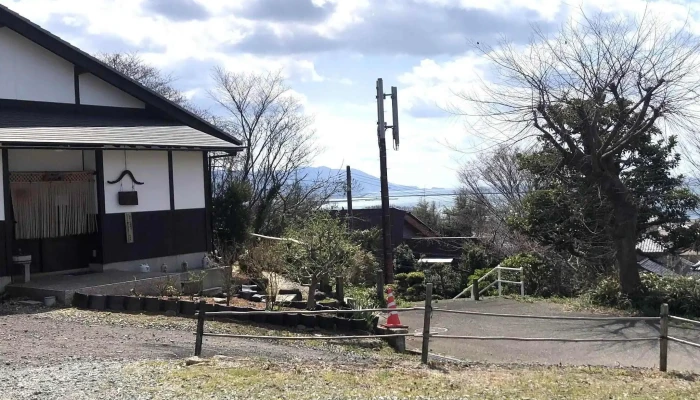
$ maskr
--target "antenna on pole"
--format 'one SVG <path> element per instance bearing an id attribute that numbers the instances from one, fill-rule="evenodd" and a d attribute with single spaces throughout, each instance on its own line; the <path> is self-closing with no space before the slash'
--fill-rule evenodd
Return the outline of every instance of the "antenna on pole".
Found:
<path id="1" fill-rule="evenodd" d="M 381 189 L 382 211 L 382 223 L 384 267 L 384 279 L 386 283 L 393 283 L 394 279 L 393 254 L 391 230 L 391 215 L 389 201 L 389 193 L 387 171 L 387 164 L 385 132 L 387 128 L 391 128 L 393 137 L 394 149 L 398 151 L 399 141 L 397 90 L 396 86 L 391 88 L 391 94 L 385 94 L 383 88 L 383 80 L 379 78 L 376 85 L 377 93 L 376 95 L 378 119 L 377 124 L 377 132 L 380 157 L 380 173 Z M 388 127 L 384 119 L 384 99 L 390 95 L 392 102 L 392 125 Z"/>
<path id="2" fill-rule="evenodd" d="M 391 88 L 392 112 L 392 125 L 390 126 L 392 129 L 392 133 L 394 145 L 394 150 L 399 150 L 399 125 L 398 110 L 397 87 L 393 86 Z"/>

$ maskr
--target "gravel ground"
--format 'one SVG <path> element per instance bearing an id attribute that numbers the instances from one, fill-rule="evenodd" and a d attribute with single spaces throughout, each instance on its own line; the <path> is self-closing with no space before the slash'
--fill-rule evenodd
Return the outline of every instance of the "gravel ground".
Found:
<path id="1" fill-rule="evenodd" d="M 0 334 L 3 344 L 0 349 L 0 399 L 117 399 L 152 398 L 144 394 L 139 394 L 139 389 L 144 382 L 157 386 L 159 374 L 156 368 L 141 369 L 138 374 L 123 374 L 124 370 L 142 361 L 180 362 L 193 354 L 195 319 L 185 318 L 87 311 L 67 308 L 57 309 L 4 303 L 0 305 Z M 381 363 L 388 359 L 402 359 L 378 340 L 342 344 L 317 341 L 301 342 L 280 342 L 227 338 L 205 338 L 202 356 L 225 355 L 238 359 L 271 360 L 278 362 L 297 362 L 301 360 L 309 362 L 367 366 Z M 314 333 L 298 331 L 273 331 L 267 328 L 235 323 L 213 321 L 206 324 L 206 331 L 220 333 L 296 335 Z"/>

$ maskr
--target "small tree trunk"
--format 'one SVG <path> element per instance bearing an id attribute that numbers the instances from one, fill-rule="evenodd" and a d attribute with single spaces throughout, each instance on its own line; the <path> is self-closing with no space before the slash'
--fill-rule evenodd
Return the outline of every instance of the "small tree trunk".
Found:
<path id="1" fill-rule="evenodd" d="M 311 277 L 311 281 L 309 286 L 309 290 L 307 302 L 307 310 L 315 310 L 315 296 L 316 288 L 318 283 L 318 279 L 315 275 Z"/>

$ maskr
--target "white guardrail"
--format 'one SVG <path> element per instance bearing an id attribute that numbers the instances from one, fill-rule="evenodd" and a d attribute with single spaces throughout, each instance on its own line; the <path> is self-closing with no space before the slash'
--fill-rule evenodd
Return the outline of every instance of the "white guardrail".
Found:
<path id="1" fill-rule="evenodd" d="M 484 288 L 479 290 L 479 295 L 481 295 L 493 286 L 498 285 L 498 296 L 502 296 L 502 284 L 504 283 L 518 285 L 520 286 L 520 295 L 523 296 L 525 295 L 523 268 L 516 268 L 502 267 L 499 265 L 477 280 L 477 285 L 491 275 L 495 270 L 497 274 L 497 279 Z M 502 279 L 501 271 L 508 271 L 519 272 L 520 276 L 520 281 L 511 281 Z M 466 293 L 471 293 L 474 284 L 470 285 L 452 299 L 458 299 Z"/>

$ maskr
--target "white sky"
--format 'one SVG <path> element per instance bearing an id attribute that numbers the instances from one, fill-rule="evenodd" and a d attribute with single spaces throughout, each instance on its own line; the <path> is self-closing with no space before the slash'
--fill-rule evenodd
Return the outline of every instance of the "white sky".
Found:
<path id="1" fill-rule="evenodd" d="M 337 168 L 347 165 L 378 176 L 376 129 L 375 79 L 383 77 L 387 93 L 391 85 L 399 88 L 401 147 L 399 151 L 389 150 L 389 179 L 394 183 L 424 187 L 457 187 L 456 171 L 461 163 L 474 157 L 486 145 L 462 118 L 444 110 L 457 101 L 455 93 L 479 84 L 487 67 L 485 60 L 472 51 L 470 41 L 494 42 L 503 35 L 517 43 L 527 43 L 533 24 L 550 31 L 581 10 L 634 15 L 648 6 L 654 14 L 678 22 L 689 21 L 689 29 L 697 29 L 698 4 L 678 1 L 601 0 L 585 1 L 578 5 L 556 0 L 243 0 L 237 1 L 209 0 L 0 0 L 5 5 L 88 52 L 138 51 L 145 59 L 180 78 L 176 85 L 204 107 L 213 105 L 206 93 L 211 84 L 210 71 L 216 65 L 239 71 L 283 70 L 291 86 L 314 116 L 320 143 L 326 149 L 314 164 Z M 387 100 L 385 107 L 390 124 L 390 104 Z"/>

